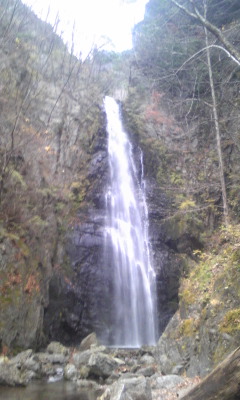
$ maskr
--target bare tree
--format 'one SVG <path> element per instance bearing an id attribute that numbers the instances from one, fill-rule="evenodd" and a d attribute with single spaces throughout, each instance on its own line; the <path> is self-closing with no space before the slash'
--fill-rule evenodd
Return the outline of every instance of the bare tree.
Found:
<path id="1" fill-rule="evenodd" d="M 187 0 L 188 7 L 180 3 L 176 0 L 169 0 L 188 15 L 198 21 L 210 32 L 221 42 L 223 46 L 229 53 L 236 63 L 237 62 L 240 66 L 240 52 L 231 43 L 225 36 L 221 30 L 210 22 L 209 21 L 206 16 L 207 15 L 201 13 L 195 3 L 194 0 Z"/>
<path id="2" fill-rule="evenodd" d="M 210 54 L 209 40 L 208 35 L 208 31 L 205 25 L 204 27 L 206 47 L 207 62 L 209 77 L 209 81 L 211 90 L 212 104 L 213 116 L 215 129 L 217 148 L 219 166 L 219 170 L 221 186 L 222 197 L 223 205 L 223 209 L 224 221 L 227 226 L 228 222 L 228 214 L 229 214 L 228 210 L 227 197 L 225 180 L 224 173 L 224 168 L 222 152 L 221 143 L 221 139 L 219 121 L 218 114 L 216 97 L 213 77 L 212 66 Z M 206 16 L 207 10 L 207 4 L 206 0 L 204 0 L 204 17 Z"/>

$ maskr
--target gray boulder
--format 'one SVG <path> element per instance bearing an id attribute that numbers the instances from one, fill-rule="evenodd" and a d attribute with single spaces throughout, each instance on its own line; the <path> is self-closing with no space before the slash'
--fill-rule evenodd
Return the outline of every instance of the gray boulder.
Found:
<path id="1" fill-rule="evenodd" d="M 97 346 L 99 345 L 97 338 L 96 333 L 92 333 L 87 336 L 87 337 L 83 339 L 79 347 L 79 350 L 82 351 L 88 350 L 90 349 L 92 345 Z"/>
<path id="2" fill-rule="evenodd" d="M 82 351 L 77 351 L 73 353 L 72 360 L 73 364 L 74 364 L 78 367 L 82 366 L 87 364 L 92 354 L 97 353 L 103 353 L 107 351 L 106 347 L 104 346 L 95 346 L 93 343 L 91 346 L 91 349 L 89 349 Z"/>
<path id="3" fill-rule="evenodd" d="M 69 349 L 61 344 L 61 343 L 54 341 L 56 342 L 51 342 L 47 347 L 47 352 L 50 354 L 62 354 L 63 356 L 67 356 L 69 353 Z"/>
<path id="4" fill-rule="evenodd" d="M 98 377 L 108 378 L 113 372 L 119 365 L 119 362 L 115 358 L 105 354 L 101 353 L 93 353 L 89 359 L 88 364 L 88 366 L 90 369 L 89 373 L 94 375 Z"/>
<path id="5" fill-rule="evenodd" d="M 25 371 L 20 369 L 15 365 L 8 362 L 2 362 L 0 365 L 0 387 L 1 385 L 8 386 L 27 386 L 27 385 L 32 378 L 34 374 L 30 371 Z"/>
<path id="6" fill-rule="evenodd" d="M 58 364 L 63 365 L 67 362 L 68 358 L 62 354 L 57 354 L 59 353 L 54 354 L 42 353 L 36 353 L 36 356 L 35 354 L 34 359 L 38 361 L 42 364 Z"/>
<path id="7" fill-rule="evenodd" d="M 64 371 L 64 378 L 67 380 L 73 380 L 77 379 L 78 375 L 78 371 L 75 365 L 70 363 L 69 363 L 65 366 Z"/>
<path id="8" fill-rule="evenodd" d="M 154 367 L 150 365 L 144 368 L 141 368 L 136 372 L 140 375 L 142 375 L 146 377 L 150 377 L 156 373 L 156 368 L 154 368 Z"/>
<path id="9" fill-rule="evenodd" d="M 90 350 L 85 350 L 87 351 L 79 352 L 75 352 L 72 357 L 72 363 L 78 368 L 82 366 L 87 365 L 90 358 L 92 354 L 92 351 Z"/>
<path id="10" fill-rule="evenodd" d="M 140 360 L 141 364 L 146 365 L 151 365 L 155 363 L 156 363 L 156 362 L 153 356 L 149 355 L 150 354 L 146 354 L 142 356 Z"/>
<path id="11" fill-rule="evenodd" d="M 177 375 L 167 375 L 165 376 L 158 376 L 151 380 L 151 387 L 155 389 L 166 389 L 168 390 L 173 388 L 178 385 L 182 384 L 185 380 L 181 377 Z"/>
<path id="12" fill-rule="evenodd" d="M 16 356 L 9 360 L 8 365 L 9 363 L 9 367 L 13 368 L 13 371 L 16 367 L 22 374 L 26 371 L 27 376 L 29 379 L 30 375 L 33 378 L 37 377 L 40 372 L 41 368 L 40 363 L 35 359 L 33 351 L 30 349 L 20 353 Z"/>
<path id="13" fill-rule="evenodd" d="M 151 400 L 152 398 L 151 389 L 149 384 L 145 377 L 141 376 L 133 378 L 125 379 L 121 379 L 116 382 L 109 388 L 108 387 L 102 396 L 101 396 L 100 400 Z"/>
<path id="14" fill-rule="evenodd" d="M 31 358 L 33 354 L 33 350 L 29 349 L 28 350 L 21 352 L 11 359 L 9 362 L 11 365 L 15 365 L 19 367 L 21 367 L 25 362 Z"/>

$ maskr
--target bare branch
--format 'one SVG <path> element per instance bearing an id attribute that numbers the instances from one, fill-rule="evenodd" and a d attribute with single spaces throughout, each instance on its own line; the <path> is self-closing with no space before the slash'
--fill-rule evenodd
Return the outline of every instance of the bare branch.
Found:
<path id="1" fill-rule="evenodd" d="M 192 5 L 194 12 L 192 12 L 186 7 L 175 0 L 169 0 L 188 15 L 196 20 L 197 20 L 209 31 L 220 41 L 226 50 L 231 56 L 232 59 L 240 65 L 240 54 L 238 50 L 229 42 L 223 34 L 221 30 L 207 20 L 205 16 L 202 15 L 192 1 L 190 0 L 189 1 Z"/>
<path id="2" fill-rule="evenodd" d="M 208 45 L 208 46 L 201 49 L 186 60 L 176 72 L 177 73 L 190 61 L 198 55 L 204 51 L 207 50 L 211 48 L 217 48 L 223 51 L 231 58 L 240 66 L 240 61 L 237 60 L 233 58 L 231 54 L 223 47 L 218 45 Z"/>

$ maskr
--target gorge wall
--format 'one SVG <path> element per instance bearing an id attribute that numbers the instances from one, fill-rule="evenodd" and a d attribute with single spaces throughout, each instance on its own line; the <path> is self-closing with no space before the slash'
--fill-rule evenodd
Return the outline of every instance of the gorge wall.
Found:
<path id="1" fill-rule="evenodd" d="M 202 34 L 197 24 L 191 25 L 192 40 L 185 37 L 188 21 L 181 15 L 168 13 L 170 9 L 153 0 L 148 5 L 145 21 L 136 28 L 134 54 L 126 53 L 121 56 L 95 52 L 92 58 L 80 61 L 69 51 L 51 27 L 41 21 L 27 8 L 17 1 L 2 1 L 0 26 L 1 34 L 0 51 L 2 66 L 0 73 L 1 90 L 0 182 L 0 346 L 3 353 L 29 347 L 38 348 L 53 340 L 58 340 L 66 344 L 76 344 L 91 331 L 96 331 L 99 337 L 108 329 L 110 308 L 109 295 L 109 272 L 105 268 L 103 256 L 103 229 L 105 210 L 105 190 L 109 177 L 107 153 L 106 117 L 103 108 L 103 97 L 125 84 L 122 111 L 125 128 L 131 138 L 136 164 L 139 165 L 139 146 L 143 152 L 147 199 L 149 210 L 149 233 L 157 279 L 159 336 L 163 332 L 156 350 L 156 357 L 162 367 L 162 373 L 181 372 L 190 375 L 204 375 L 239 343 L 239 311 L 240 299 L 239 286 L 239 182 L 239 68 L 230 66 L 228 59 L 214 52 L 215 68 L 220 83 L 217 88 L 223 143 L 225 171 L 232 222 L 228 227 L 221 227 L 222 215 L 221 194 L 211 112 L 206 68 L 201 69 L 198 59 L 177 76 L 176 71 L 189 56 L 202 46 Z M 227 35 L 238 43 L 238 22 L 231 21 Z M 162 15 L 171 17 L 163 32 Z M 175 55 L 175 39 L 182 52 L 180 58 Z M 159 44 L 159 34 L 163 39 Z"/>
<path id="2" fill-rule="evenodd" d="M 104 227 L 106 212 L 105 194 L 109 179 L 109 169 L 107 153 L 107 145 L 106 122 L 103 117 L 104 126 L 99 131 L 92 146 L 93 154 L 86 177 L 89 183 L 88 189 L 85 199 L 87 205 L 84 209 L 77 212 L 77 222 L 67 234 L 66 239 L 66 250 L 72 269 L 72 275 L 65 282 L 64 275 L 60 271 L 56 271 L 50 281 L 50 293 L 49 304 L 45 311 L 44 327 L 48 340 L 59 340 L 68 344 L 77 343 L 90 332 L 95 331 L 100 339 L 104 340 L 111 324 L 110 316 L 112 312 L 111 307 L 111 271 L 107 270 L 104 260 Z M 181 267 L 181 261 L 174 250 L 168 246 L 166 236 L 161 227 L 161 220 L 164 216 L 167 208 L 167 198 L 150 178 L 147 182 L 147 193 L 149 212 L 149 226 L 150 238 L 153 260 L 153 264 L 157 277 L 158 317 L 158 336 L 162 332 L 170 318 L 176 310 L 178 305 L 178 290 Z M 136 164 L 140 165 L 140 156 L 138 144 L 135 142 L 134 151 Z"/>

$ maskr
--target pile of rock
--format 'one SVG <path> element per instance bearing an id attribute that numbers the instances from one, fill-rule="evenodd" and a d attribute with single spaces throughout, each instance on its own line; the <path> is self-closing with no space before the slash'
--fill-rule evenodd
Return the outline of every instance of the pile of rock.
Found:
<path id="1" fill-rule="evenodd" d="M 154 349 L 149 347 L 138 349 L 110 349 L 103 346 L 99 345 L 95 334 L 91 334 L 82 342 L 79 348 L 69 349 L 57 342 L 51 342 L 44 352 L 35 353 L 31 350 L 27 350 L 10 359 L 6 358 L 0 358 L 0 385 L 19 386 L 25 386 L 33 379 L 46 379 L 49 381 L 56 381 L 60 379 L 65 379 L 74 382 L 79 389 L 89 391 L 102 400 L 150 400 L 162 391 L 167 394 L 170 389 L 184 386 L 186 380 L 180 376 L 174 375 L 162 376 L 154 357 Z"/>

